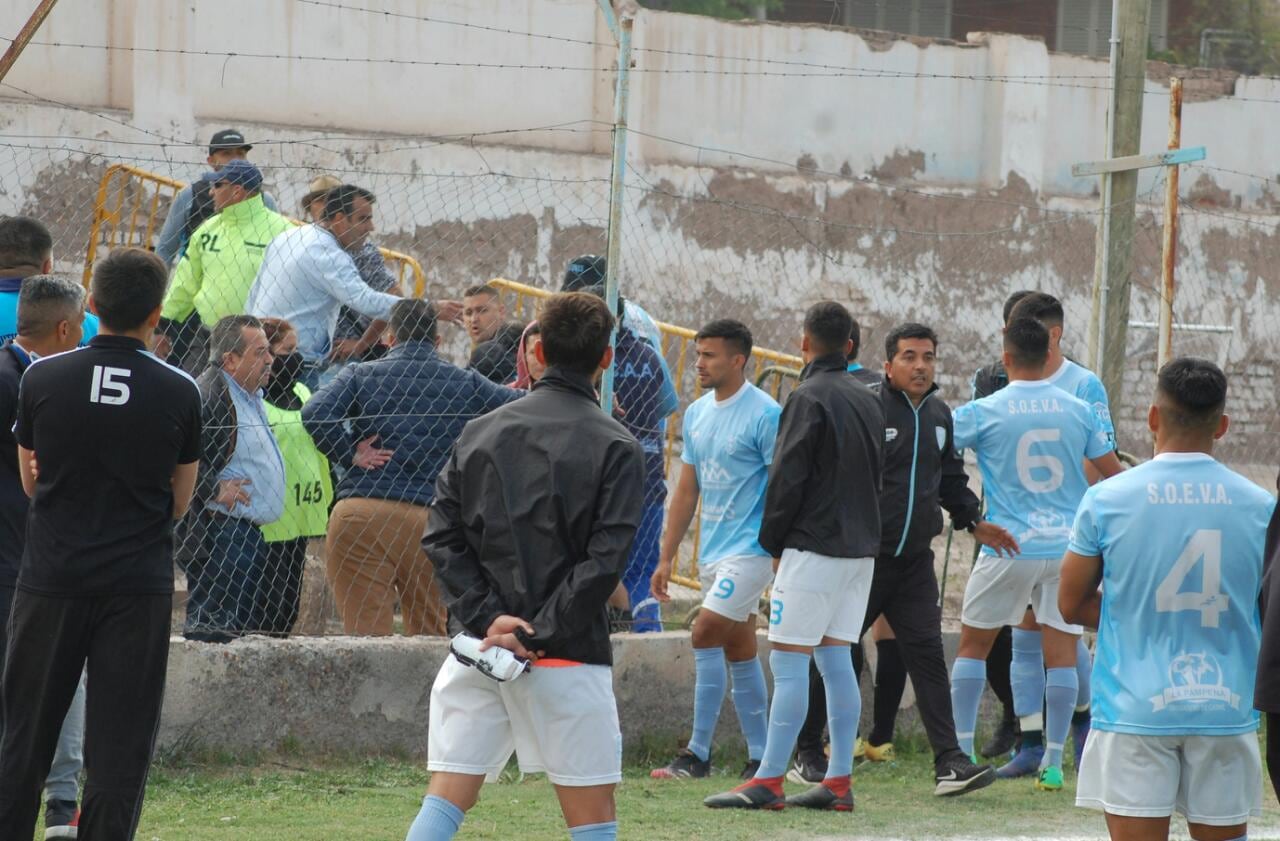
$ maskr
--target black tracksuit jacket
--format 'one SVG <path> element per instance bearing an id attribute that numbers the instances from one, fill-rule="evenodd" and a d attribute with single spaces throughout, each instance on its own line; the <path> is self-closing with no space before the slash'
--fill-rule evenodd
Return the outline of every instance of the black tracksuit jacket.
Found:
<path id="1" fill-rule="evenodd" d="M 957 528 L 966 529 L 980 518 L 980 500 L 969 487 L 962 456 L 954 449 L 952 411 L 937 394 L 938 386 L 934 385 L 918 407 L 913 406 L 908 396 L 885 380 L 873 389 L 881 399 L 885 420 L 883 490 L 880 496 L 881 538 L 878 558 L 913 557 L 928 549 L 931 540 L 943 530 L 942 508 L 949 512 Z"/>

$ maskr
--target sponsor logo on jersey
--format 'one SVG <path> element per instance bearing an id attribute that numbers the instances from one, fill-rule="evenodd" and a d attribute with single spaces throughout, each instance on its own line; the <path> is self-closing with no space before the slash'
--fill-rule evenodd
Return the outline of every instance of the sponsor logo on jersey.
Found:
<path id="1" fill-rule="evenodd" d="M 1170 663 L 1168 670 L 1169 686 L 1157 695 L 1150 697 L 1154 712 L 1160 712 L 1171 704 L 1186 703 L 1199 705 L 1212 704 L 1225 704 L 1239 710 L 1241 700 L 1239 695 L 1234 693 L 1225 685 L 1222 670 L 1216 658 L 1206 652 L 1180 652 Z"/>

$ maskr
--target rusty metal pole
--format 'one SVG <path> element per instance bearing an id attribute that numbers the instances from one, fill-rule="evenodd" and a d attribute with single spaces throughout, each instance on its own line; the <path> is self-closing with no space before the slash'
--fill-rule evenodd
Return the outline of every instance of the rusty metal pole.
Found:
<path id="1" fill-rule="evenodd" d="M 1178 237 L 1179 165 L 1168 166 L 1163 232 L 1162 279 L 1160 303 L 1158 339 L 1158 367 L 1162 367 L 1172 356 L 1172 338 L 1173 304 L 1175 292 L 1175 271 Z M 1168 149 L 1180 149 L 1182 116 L 1183 82 L 1181 78 L 1173 77 L 1170 82 L 1170 115 Z"/>
<path id="2" fill-rule="evenodd" d="M 0 81 L 2 81 L 56 4 L 57 0 L 41 0 L 25 25 L 12 42 L 0 60 Z"/>

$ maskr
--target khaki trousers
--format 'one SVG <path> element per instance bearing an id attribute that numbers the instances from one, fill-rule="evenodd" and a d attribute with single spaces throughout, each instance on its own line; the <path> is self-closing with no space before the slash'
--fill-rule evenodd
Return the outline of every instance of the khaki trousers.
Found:
<path id="1" fill-rule="evenodd" d="M 406 502 L 364 498 L 347 498 L 336 503 L 329 521 L 326 539 L 326 561 L 327 575 L 345 631 L 357 635 L 391 635 L 394 629 L 394 608 L 398 596 L 406 635 L 447 635 L 446 612 L 434 578 L 434 570 L 420 544 L 429 513 L 426 507 Z"/>

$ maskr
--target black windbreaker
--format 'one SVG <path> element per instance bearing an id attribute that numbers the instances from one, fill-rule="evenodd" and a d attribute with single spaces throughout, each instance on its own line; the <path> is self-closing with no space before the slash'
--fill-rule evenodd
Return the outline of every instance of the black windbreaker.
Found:
<path id="1" fill-rule="evenodd" d="M 852 558 L 875 557 L 880 545 L 880 517 L 878 500 L 881 482 L 884 418 L 878 395 L 849 375 L 844 355 L 836 353 L 817 358 L 804 367 L 799 384 L 783 406 L 773 461 L 770 467 L 760 539 L 763 549 L 778 558 L 784 548 L 810 551 L 831 557 Z"/>
<path id="2" fill-rule="evenodd" d="M 622 575 L 642 515 L 644 494 L 644 456 L 640 444 L 623 426 L 599 409 L 589 377 L 551 367 L 528 396 L 468 422 L 438 480 L 422 547 L 437 572 L 448 610 L 450 630 L 483 637 L 495 618 L 506 613 L 530 622 L 534 636 L 518 634 L 527 648 L 544 650 L 547 656 L 606 666 L 612 662 L 606 602 Z"/>
<path id="3" fill-rule="evenodd" d="M 954 448 L 952 414 L 946 403 L 936 395 L 938 388 L 935 384 L 916 408 L 907 396 L 884 379 L 874 390 L 881 398 L 885 416 L 884 472 L 880 506 L 882 534 L 879 557 L 910 556 L 927 549 L 931 541 L 943 528 L 942 508 L 949 512 L 957 528 L 969 528 L 980 516 L 980 500 L 969 487 L 962 457 Z"/>

